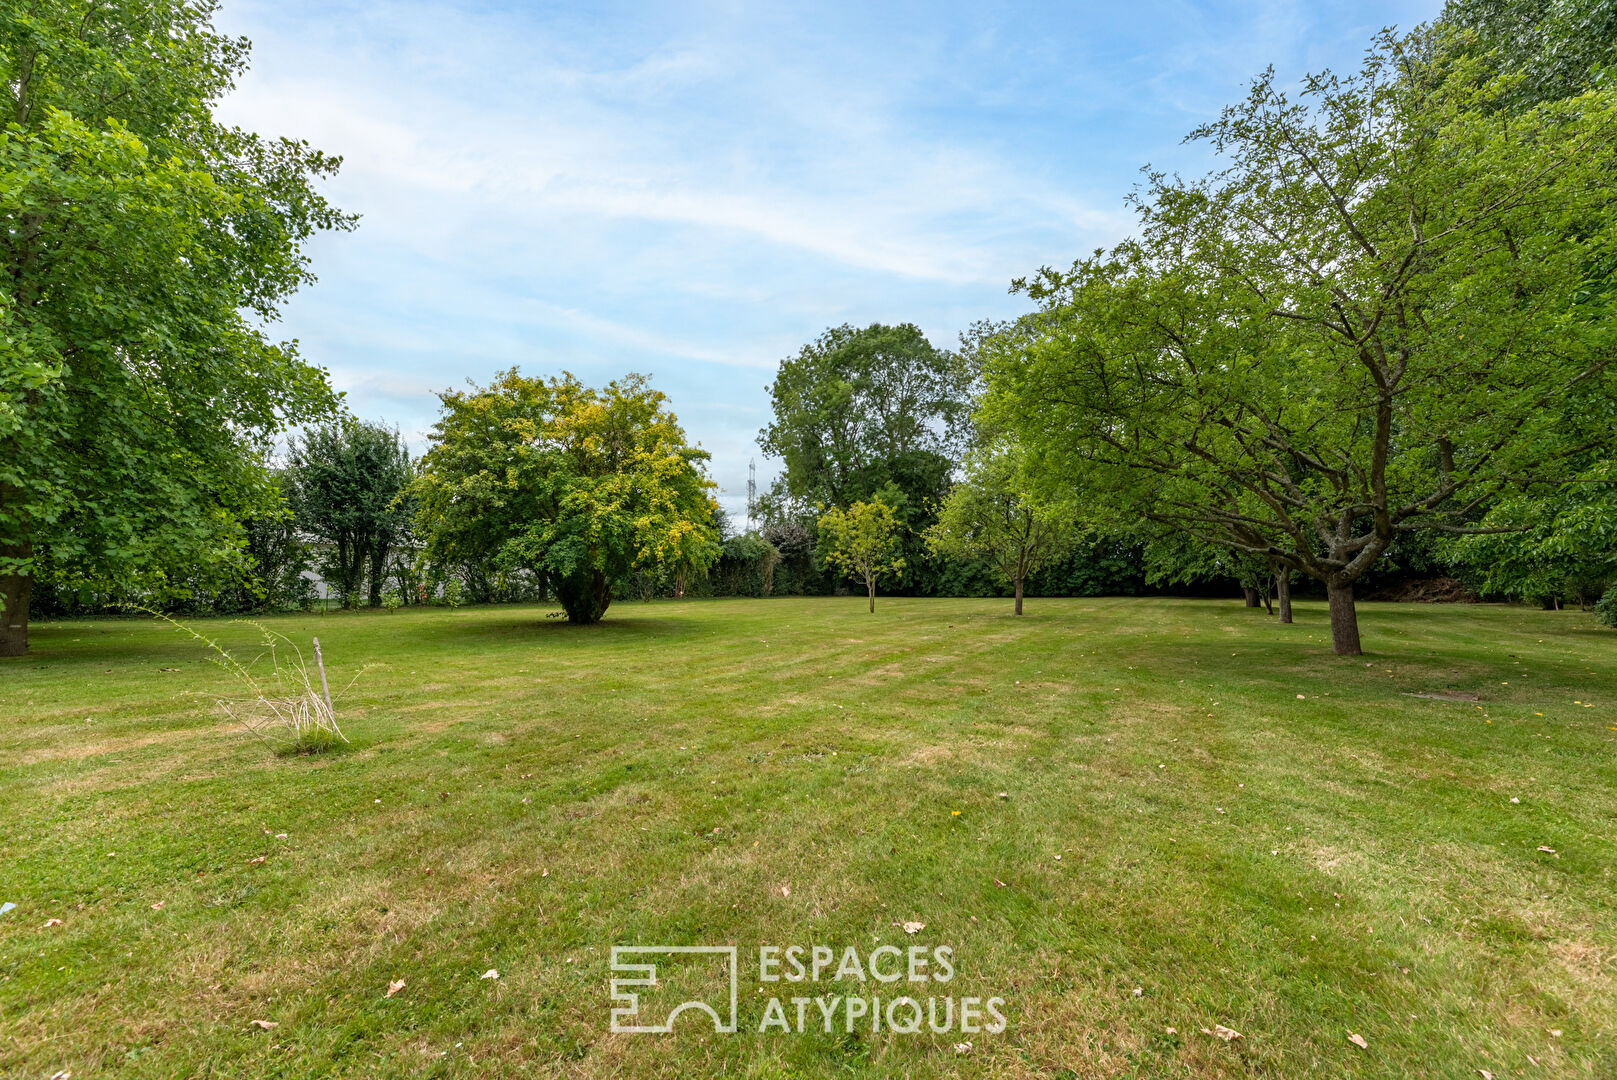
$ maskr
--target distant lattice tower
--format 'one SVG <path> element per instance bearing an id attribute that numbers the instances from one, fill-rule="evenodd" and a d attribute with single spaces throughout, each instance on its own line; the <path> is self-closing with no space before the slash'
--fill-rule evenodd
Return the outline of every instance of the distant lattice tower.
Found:
<path id="1" fill-rule="evenodd" d="M 749 477 L 747 485 L 747 532 L 753 531 L 756 508 L 756 470 L 755 459 L 749 459 Z"/>

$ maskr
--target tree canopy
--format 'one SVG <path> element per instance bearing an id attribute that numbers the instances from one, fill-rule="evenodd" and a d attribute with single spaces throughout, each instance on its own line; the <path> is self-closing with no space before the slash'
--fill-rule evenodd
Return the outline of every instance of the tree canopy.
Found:
<path id="1" fill-rule="evenodd" d="M 1615 436 L 1599 403 L 1613 400 L 1613 321 L 1606 293 L 1585 287 L 1615 242 L 1608 196 L 1617 124 L 1613 93 L 1597 91 L 1516 111 L 1499 107 L 1520 82 L 1438 39 L 1387 35 L 1355 76 L 1312 76 L 1294 101 L 1265 74 L 1244 100 L 1192 134 L 1228 158 L 1228 168 L 1195 182 L 1154 173 L 1136 200 L 1141 234 L 1066 271 L 1046 270 L 1024 286 L 1040 306 L 988 352 L 985 415 L 1032 448 L 1047 485 L 1072 489 L 1121 515 L 1136 514 L 1311 576 L 1328 588 L 1336 652 L 1360 651 L 1351 587 L 1403 532 L 1472 532 L 1488 506 L 1507 493 L 1563 481 Z"/>
<path id="2" fill-rule="evenodd" d="M 215 31 L 208 0 L 42 0 L 6 6 L 0 17 L 0 421 L 0 655 L 24 651 L 31 580 L 40 575 L 68 584 L 117 582 L 152 596 L 180 589 L 200 573 L 234 569 L 244 541 L 240 518 L 275 505 L 275 488 L 264 465 L 271 437 L 291 425 L 328 415 L 337 403 L 322 371 L 303 362 L 292 345 L 272 343 L 263 330 L 293 290 L 312 279 L 302 246 L 315 231 L 353 225 L 318 194 L 313 181 L 334 173 L 340 161 L 295 140 L 267 140 L 215 122 L 211 109 L 247 65 L 248 44 Z"/>
<path id="3" fill-rule="evenodd" d="M 760 432 L 759 445 L 767 455 L 781 459 L 786 468 L 765 500 L 767 518 L 776 521 L 795 516 L 812 523 L 809 507 L 824 505 L 840 507 L 879 498 L 895 513 L 905 566 L 902 578 L 926 577 L 928 560 L 921 533 L 931 523 L 934 504 L 944 495 L 969 428 L 969 377 L 961 357 L 933 345 L 915 324 L 833 327 L 781 364 L 771 388 L 774 420 Z"/>
<path id="4" fill-rule="evenodd" d="M 418 501 L 417 522 L 430 557 L 446 561 L 493 558 L 506 565 L 544 573 L 573 623 L 598 622 L 610 603 L 613 583 L 637 571 L 656 573 L 705 570 L 720 555 L 704 451 L 689 444 L 664 396 L 635 374 L 596 390 L 585 386 L 569 374 L 549 379 L 523 377 L 513 368 L 485 387 L 441 393 L 442 412 L 412 491 Z"/>
<path id="5" fill-rule="evenodd" d="M 1496 72 L 1514 76 L 1504 100 L 1509 107 L 1522 107 L 1579 94 L 1599 81 L 1603 70 L 1617 67 L 1617 5 L 1607 0 L 1450 0 L 1443 11 L 1442 24 L 1474 34 L 1476 50 L 1488 58 Z"/>
<path id="6" fill-rule="evenodd" d="M 841 506 L 869 497 L 890 482 L 913 497 L 938 493 L 950 470 L 967 412 L 965 387 L 953 355 L 932 345 L 915 325 L 873 325 L 860 329 L 845 325 L 829 329 L 796 356 L 783 361 L 770 388 L 775 420 L 760 432 L 759 442 L 765 453 L 783 460 L 785 495 L 804 502 Z"/>

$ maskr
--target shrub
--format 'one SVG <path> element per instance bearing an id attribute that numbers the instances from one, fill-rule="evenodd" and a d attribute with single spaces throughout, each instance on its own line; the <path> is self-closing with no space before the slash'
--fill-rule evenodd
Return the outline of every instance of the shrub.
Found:
<path id="1" fill-rule="evenodd" d="M 1594 611 L 1597 622 L 1608 627 L 1617 628 L 1617 583 L 1613 583 L 1605 592 L 1601 599 L 1595 604 Z"/>
<path id="2" fill-rule="evenodd" d="M 396 612 L 402 604 L 402 597 L 398 590 L 392 589 L 388 589 L 381 594 L 381 606 L 390 613 Z"/>

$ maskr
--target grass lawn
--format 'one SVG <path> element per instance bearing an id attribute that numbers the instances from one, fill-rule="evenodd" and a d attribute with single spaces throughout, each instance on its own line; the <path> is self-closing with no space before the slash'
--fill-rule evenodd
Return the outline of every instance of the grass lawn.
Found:
<path id="1" fill-rule="evenodd" d="M 269 619 L 300 642 L 318 634 L 336 685 L 374 663 L 339 706 L 351 751 L 281 758 L 221 720 L 211 701 L 233 688 L 197 645 L 165 625 L 129 620 L 37 625 L 30 657 L 0 663 L 0 901 L 18 905 L 0 919 L 0 1076 L 570 1076 L 1443 1077 L 1613 1077 L 1617 1065 L 1617 637 L 1584 615 L 1488 606 L 1361 605 L 1367 657 L 1333 658 L 1323 605 L 1300 602 L 1294 628 L 1230 601 L 1033 599 L 1020 620 L 1005 601 L 880 599 L 873 617 L 856 598 L 618 604 L 598 627 L 574 628 L 530 606 Z M 612 945 L 740 945 L 738 1034 L 686 1012 L 670 1036 L 609 1033 Z M 791 997 L 1003 997 L 1004 1032 L 874 1033 L 839 1000 L 831 1034 L 811 1003 L 804 1032 L 758 1031 L 775 996 L 796 1028 Z M 869 956 L 882 945 L 952 949 L 951 981 L 760 983 L 757 947 L 798 944 Z M 729 979 L 722 959 L 681 958 L 648 1004 L 686 988 L 723 1001 Z M 250 655 L 253 630 L 213 619 L 197 625 Z M 1243 1033 L 1231 1043 L 1201 1031 L 1217 1024 Z"/>

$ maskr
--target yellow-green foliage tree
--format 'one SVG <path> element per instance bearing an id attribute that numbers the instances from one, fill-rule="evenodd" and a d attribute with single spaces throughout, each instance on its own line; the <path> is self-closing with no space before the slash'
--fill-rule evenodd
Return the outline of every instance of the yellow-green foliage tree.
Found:
<path id="1" fill-rule="evenodd" d="M 663 394 L 652 389 L 643 376 L 630 375 L 599 390 L 584 386 L 570 374 L 548 379 L 524 377 L 512 368 L 486 387 L 441 393 L 443 413 L 412 489 L 418 501 L 417 524 L 426 541 L 426 557 L 449 562 L 490 559 L 512 568 L 525 567 L 544 574 L 573 623 L 596 623 L 610 604 L 613 583 L 637 571 L 705 571 L 719 555 L 705 451 L 689 445 Z"/>
<path id="2" fill-rule="evenodd" d="M 893 508 L 877 498 L 868 502 L 855 502 L 846 509 L 833 507 L 823 512 L 818 520 L 820 552 L 824 561 L 842 572 L 860 579 L 866 585 L 870 609 L 873 614 L 876 582 L 881 575 L 900 572 L 905 564 L 900 552 L 899 521 Z"/>

